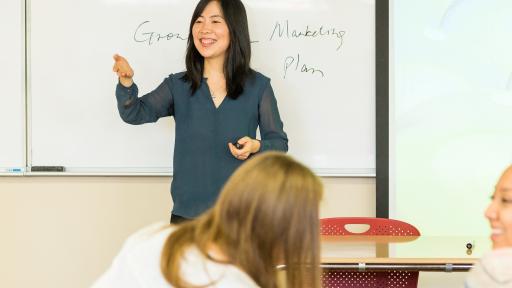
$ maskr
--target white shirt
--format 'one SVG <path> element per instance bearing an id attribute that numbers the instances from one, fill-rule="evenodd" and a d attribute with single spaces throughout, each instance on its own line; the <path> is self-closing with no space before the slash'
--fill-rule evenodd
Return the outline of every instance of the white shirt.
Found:
<path id="1" fill-rule="evenodd" d="M 114 260 L 110 268 L 93 284 L 92 288 L 161 288 L 166 288 L 173 287 L 166 281 L 161 272 L 160 267 L 160 263 L 163 245 L 168 237 L 174 229 L 165 224 L 159 223 L 145 228 L 134 234 L 127 239 L 121 250 Z M 181 267 L 182 278 L 189 283 L 195 285 L 204 285 L 214 283 L 207 287 L 223 288 L 241 288 L 239 287 L 255 288 L 259 287 L 247 274 L 235 266 L 227 264 L 223 264 L 212 261 L 207 258 L 195 247 L 191 247 L 185 252 Z"/>
<path id="2" fill-rule="evenodd" d="M 493 250 L 485 254 L 470 272 L 466 280 L 465 287 L 474 288 L 498 288 L 496 287 L 505 288 L 512 288 L 512 248 L 504 248 Z"/>

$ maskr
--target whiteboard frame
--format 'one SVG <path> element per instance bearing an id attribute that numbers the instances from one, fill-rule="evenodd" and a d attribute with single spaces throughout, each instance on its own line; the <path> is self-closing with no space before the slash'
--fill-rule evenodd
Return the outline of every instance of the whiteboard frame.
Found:
<path id="1" fill-rule="evenodd" d="M 43 176 L 58 176 L 56 177 L 65 176 L 71 177 L 76 176 L 95 176 L 132 177 L 172 177 L 172 172 L 32 172 L 28 171 L 21 174 L 17 176 L 28 176 L 32 177 Z M 346 178 L 375 178 L 376 174 L 356 173 L 346 173 L 340 174 L 339 170 L 334 171 L 316 170 L 313 169 L 313 171 L 317 176 L 327 178 L 337 178 L 341 177 Z"/>
<path id="2" fill-rule="evenodd" d="M 23 42 L 22 46 L 24 49 L 20 60 L 22 66 L 21 71 L 22 75 L 20 75 L 23 80 L 21 86 L 21 92 L 23 96 L 22 103 L 21 105 L 24 110 L 24 115 L 18 120 L 22 121 L 22 127 L 24 127 L 24 133 L 22 133 L 23 141 L 23 152 L 22 161 L 25 167 L 23 172 L 14 172 L 0 171 L 0 176 L 24 176 L 27 170 L 28 163 L 27 158 L 27 147 L 28 143 L 27 138 L 28 133 L 27 130 L 27 69 L 27 37 L 28 34 L 27 29 L 27 5 L 26 1 L 30 0 L 26 0 L 24 1 L 20 1 L 21 9 L 21 23 L 22 27 L 20 27 L 21 38 Z"/>
<path id="3" fill-rule="evenodd" d="M 29 51 L 29 45 L 27 44 L 29 40 L 29 26 L 28 22 L 29 16 L 28 10 L 30 6 L 28 5 L 30 0 L 24 0 L 26 1 L 21 1 L 23 6 L 22 11 L 24 12 L 22 16 L 23 22 L 23 36 L 25 45 L 24 46 L 24 52 L 23 67 L 24 79 L 23 92 L 25 97 L 23 97 L 23 102 L 25 113 L 25 117 L 23 117 L 25 131 L 24 136 L 24 148 L 25 152 L 24 155 L 25 171 L 27 171 L 29 162 L 28 155 L 29 132 L 28 105 L 29 78 L 30 73 L 28 73 L 29 69 L 29 63 L 28 59 Z"/>
<path id="4" fill-rule="evenodd" d="M 376 196 L 376 217 L 385 218 L 389 218 L 389 123 L 390 119 L 389 114 L 390 80 L 390 62 L 390 46 L 392 46 L 392 36 L 390 33 L 390 10 L 393 0 L 380 0 L 376 2 L 376 87 Z"/>
<path id="5" fill-rule="evenodd" d="M 25 7 L 26 19 L 25 24 L 26 28 L 25 30 L 27 34 L 25 38 L 26 52 L 26 78 L 25 76 L 26 82 L 26 96 L 25 98 L 27 102 L 26 105 L 26 170 L 25 175 L 30 172 L 30 168 L 32 161 L 32 145 L 31 147 L 32 139 L 32 120 L 30 116 L 32 113 L 31 83 L 31 61 L 30 57 L 31 53 L 31 21 L 30 23 L 31 15 L 31 0 L 25 0 L 26 9 Z"/>

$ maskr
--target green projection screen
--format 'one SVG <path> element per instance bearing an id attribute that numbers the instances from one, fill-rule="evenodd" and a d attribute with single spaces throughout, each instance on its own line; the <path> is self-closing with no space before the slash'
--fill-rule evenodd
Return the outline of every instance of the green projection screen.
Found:
<path id="1" fill-rule="evenodd" d="M 404 220 L 416 225 L 424 235 L 489 235 L 489 228 L 483 214 L 500 173 L 512 161 L 512 36 L 512 1 L 487 0 L 483 1 L 459 0 L 438 0 L 434 1 L 414 0 L 391 0 L 390 13 L 390 46 L 389 153 L 389 207 L 390 217 Z"/>

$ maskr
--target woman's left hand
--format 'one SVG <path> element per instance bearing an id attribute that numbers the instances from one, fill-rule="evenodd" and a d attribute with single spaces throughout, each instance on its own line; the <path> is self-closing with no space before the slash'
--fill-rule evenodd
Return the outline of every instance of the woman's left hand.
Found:
<path id="1" fill-rule="evenodd" d="M 232 143 L 228 143 L 229 148 L 232 155 L 239 160 L 246 160 L 250 155 L 251 154 L 258 152 L 260 149 L 260 141 L 251 138 L 247 136 L 245 136 L 237 141 L 237 143 L 243 145 L 242 149 L 237 149 Z"/>

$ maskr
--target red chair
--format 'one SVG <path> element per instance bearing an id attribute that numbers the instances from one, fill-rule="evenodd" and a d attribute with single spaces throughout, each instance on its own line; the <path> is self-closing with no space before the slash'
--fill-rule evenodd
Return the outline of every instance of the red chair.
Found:
<path id="1" fill-rule="evenodd" d="M 325 218 L 320 220 L 321 226 L 321 235 L 342 236 L 358 235 L 367 236 L 420 236 L 419 230 L 412 225 L 402 221 L 390 219 L 382 218 L 352 217 L 340 217 L 338 218 Z M 348 271 L 342 271 L 334 269 L 328 269 L 324 268 L 322 272 L 322 286 L 325 288 L 372 287 L 390 287 L 413 288 L 417 287 L 419 272 L 401 271 L 368 272 Z M 346 227 L 353 224 L 364 224 L 368 225 L 369 229 L 360 233 L 351 232 Z"/>

